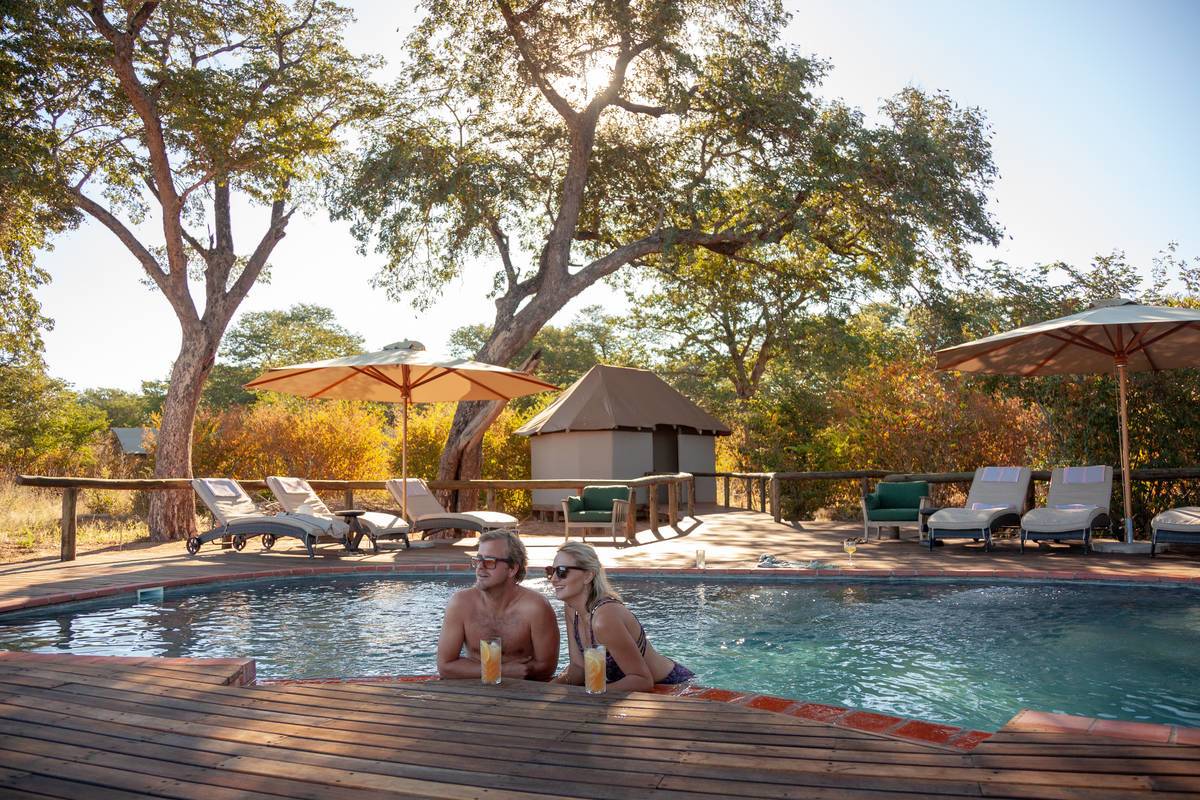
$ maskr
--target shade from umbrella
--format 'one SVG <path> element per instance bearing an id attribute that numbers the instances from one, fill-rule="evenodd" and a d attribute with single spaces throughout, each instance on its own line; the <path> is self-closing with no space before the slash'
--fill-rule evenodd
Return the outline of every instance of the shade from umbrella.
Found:
<path id="1" fill-rule="evenodd" d="M 1200 310 L 1194 309 L 1143 305 L 1123 299 L 1098 302 L 1085 311 L 940 350 L 936 352 L 938 369 L 991 374 L 1037 375 L 1106 373 L 1115 369 L 1118 381 L 1122 477 L 1126 542 L 1132 542 L 1131 500 L 1127 414 L 1127 372 L 1200 366 Z"/>
<path id="2" fill-rule="evenodd" d="M 312 398 L 362 400 L 401 403 L 403 407 L 402 446 L 402 477 L 407 479 L 407 431 L 408 407 L 412 403 L 476 400 L 505 400 L 559 388 L 527 373 L 490 364 L 428 353 L 420 342 L 402 341 L 387 346 L 381 351 L 271 369 L 244 385 L 250 389 L 269 390 Z M 404 482 L 403 511 L 407 514 L 407 482 Z"/>

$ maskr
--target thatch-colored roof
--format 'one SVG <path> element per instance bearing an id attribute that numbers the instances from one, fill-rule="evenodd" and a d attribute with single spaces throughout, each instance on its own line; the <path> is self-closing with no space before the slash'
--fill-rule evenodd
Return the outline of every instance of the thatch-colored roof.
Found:
<path id="1" fill-rule="evenodd" d="M 157 433 L 157 429 L 150 427 L 112 427 L 112 431 L 116 438 L 123 454 L 130 455 L 145 455 L 149 452 L 146 447 L 147 439 Z"/>
<path id="2" fill-rule="evenodd" d="M 515 432 L 527 436 L 569 431 L 620 430 L 652 430 L 662 427 L 673 428 L 681 432 L 727 436 L 731 432 L 726 426 L 669 385 L 651 371 L 598 364 L 564 392 L 548 407 Z"/>

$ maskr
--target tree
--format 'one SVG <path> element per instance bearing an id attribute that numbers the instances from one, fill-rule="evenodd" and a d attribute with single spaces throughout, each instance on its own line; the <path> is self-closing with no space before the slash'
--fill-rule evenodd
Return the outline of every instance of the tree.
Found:
<path id="1" fill-rule="evenodd" d="M 774 357 L 799 348 L 811 314 L 810 306 L 817 302 L 829 303 L 835 291 L 849 291 L 860 275 L 826 254 L 781 251 L 772 259 L 749 265 L 703 250 L 680 262 L 674 269 L 658 271 L 653 289 L 634 303 L 634 325 L 661 335 L 668 363 L 687 363 L 711 382 L 728 382 L 743 409 L 756 394 Z"/>
<path id="2" fill-rule="evenodd" d="M 606 313 L 601 306 L 587 306 L 564 328 L 547 325 L 524 347 L 510 363 L 515 364 L 525 361 L 535 351 L 541 351 L 542 355 L 538 377 L 562 387 L 568 386 L 598 363 L 622 366 L 646 366 L 649 362 L 649 353 L 634 331 L 626 330 L 621 319 Z M 460 327 L 451 333 L 450 353 L 468 358 L 484 346 L 490 335 L 490 326 L 479 324 Z M 538 402 L 535 395 L 513 401 L 521 405 Z"/>
<path id="3" fill-rule="evenodd" d="M 255 395 L 242 386 L 268 368 L 338 357 L 363 352 L 364 339 L 340 326 L 333 311 L 327 307 L 311 304 L 297 304 L 288 309 L 248 313 L 242 316 L 226 334 L 219 352 L 220 359 L 211 372 L 203 392 L 204 403 L 214 409 L 254 403 Z"/>
<path id="4" fill-rule="evenodd" d="M 241 301 L 263 273 L 309 185 L 323 176 L 340 147 L 338 133 L 346 124 L 371 112 L 377 97 L 366 75 L 374 62 L 348 53 L 339 40 L 349 13 L 327 0 L 191 0 L 130 2 L 111 6 L 102 0 L 16 0 L 4 14 L 31 79 L 19 84 L 15 105 L 28 134 L 19 182 L 48 208 L 64 202 L 103 225 L 121 241 L 177 315 L 182 341 L 164 401 L 154 476 L 183 477 L 191 475 L 191 433 L 197 405 L 223 333 Z M 149 527 L 155 540 L 194 533 L 194 503 L 190 492 L 159 492 L 150 503 Z M 244 256 L 234 246 L 234 195 L 270 211 L 265 228 Z M 161 239 L 152 243 L 135 230 L 150 213 L 161 219 Z M 199 308 L 191 289 L 204 298 Z"/>
<path id="5" fill-rule="evenodd" d="M 860 265 L 875 264 L 899 274 L 931 269 L 937 260 L 963 266 L 968 243 L 996 240 L 997 232 L 984 207 L 994 172 L 984 117 L 974 109 L 960 109 L 944 95 L 907 90 L 883 105 L 884 124 L 869 127 L 859 111 L 813 97 L 826 67 L 778 43 L 788 18 L 774 0 L 644 0 L 632 3 L 595 3 L 434 0 L 409 40 L 405 82 L 393 91 L 393 114 L 368 143 L 358 164 L 330 198 L 337 217 L 351 218 L 356 236 L 388 256 L 379 281 L 394 292 L 428 301 L 473 258 L 494 258 L 496 317 L 477 359 L 508 364 L 569 299 L 629 265 L 670 267 L 696 248 L 758 264 L 764 250 L 795 239 Z M 441 478 L 459 477 L 471 418 L 479 407 L 462 404 L 438 470 Z"/>
<path id="6" fill-rule="evenodd" d="M 86 390 L 80 393 L 79 398 L 82 403 L 97 408 L 105 414 L 111 427 L 140 427 L 148 425 L 151 416 L 157 409 L 151 407 L 146 394 L 138 394 L 115 388 L 98 388 Z"/>

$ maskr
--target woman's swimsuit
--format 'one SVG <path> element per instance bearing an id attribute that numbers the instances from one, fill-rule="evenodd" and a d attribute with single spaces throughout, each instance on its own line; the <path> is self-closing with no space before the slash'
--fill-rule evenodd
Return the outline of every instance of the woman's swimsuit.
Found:
<path id="1" fill-rule="evenodd" d="M 657 683 L 664 684 L 677 684 L 685 682 L 695 677 L 693 672 L 677 662 L 673 662 L 673 667 L 666 677 Z M 625 675 L 611 654 L 606 651 L 606 678 L 608 682 L 613 682 L 623 679 Z M 639 630 L 636 643 L 640 653 L 644 658 L 647 648 L 647 640 L 644 628 L 639 621 Z M 578 648 L 582 652 L 584 647 L 578 628 L 578 613 L 573 617 L 573 635 Z M 600 600 L 592 609 L 589 615 L 589 625 L 593 623 L 595 610 L 605 604 L 619 601 L 611 597 Z"/>

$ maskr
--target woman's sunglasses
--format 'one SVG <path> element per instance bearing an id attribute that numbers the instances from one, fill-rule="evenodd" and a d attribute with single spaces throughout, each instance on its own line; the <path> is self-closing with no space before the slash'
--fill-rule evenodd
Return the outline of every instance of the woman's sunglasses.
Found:
<path id="1" fill-rule="evenodd" d="M 559 565 L 555 566 L 549 566 L 545 567 L 545 574 L 547 579 L 555 577 L 561 580 L 566 579 L 570 570 L 588 571 L 584 568 L 578 566 Z"/>
<path id="2" fill-rule="evenodd" d="M 498 562 L 503 562 L 513 566 L 513 559 L 509 558 L 487 557 L 482 557 L 472 556 L 470 559 L 472 569 L 478 569 L 480 565 L 489 570 L 497 568 Z"/>

